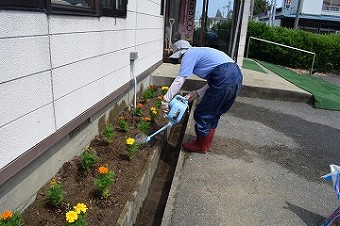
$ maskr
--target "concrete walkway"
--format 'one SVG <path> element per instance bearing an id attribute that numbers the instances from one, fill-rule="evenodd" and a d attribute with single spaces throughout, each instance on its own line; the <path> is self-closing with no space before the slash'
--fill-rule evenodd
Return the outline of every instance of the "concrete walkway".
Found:
<path id="1" fill-rule="evenodd" d="M 273 73 L 260 65 L 267 73 L 267 74 L 254 71 L 246 69 L 241 70 L 244 78 L 241 96 L 256 98 L 263 98 L 267 99 L 288 101 L 309 102 L 312 100 L 312 95 L 308 92 L 297 87 L 291 83 L 279 76 Z M 170 85 L 173 80 L 177 75 L 179 69 L 179 65 L 175 65 L 167 63 L 165 63 L 158 67 L 152 74 L 153 84 L 159 84 Z M 193 75 L 193 76 L 188 78 L 184 84 L 182 90 L 188 91 L 197 89 L 201 87 L 205 84 L 205 81 Z"/>
<path id="2" fill-rule="evenodd" d="M 206 155 L 180 151 L 177 167 L 163 217 L 162 226 L 182 226 L 253 225 L 317 225 L 338 206 L 336 196 L 329 185 L 318 178 L 313 181 L 309 181 L 275 162 L 268 161 L 258 156 L 264 146 L 269 154 L 278 147 L 282 147 L 283 151 L 293 151 L 298 148 L 296 141 L 286 135 L 253 121 L 243 120 L 232 115 L 226 114 L 221 117 L 219 128 L 215 135 L 215 140 L 219 140 L 213 146 L 213 150 Z M 275 100 L 309 103 L 312 99 L 312 95 L 278 76 L 268 71 L 268 74 L 242 69 L 244 81 L 240 99 L 246 97 Z M 163 64 L 152 74 L 153 84 L 170 85 L 172 81 L 177 75 L 179 65 Z M 206 83 L 194 76 L 185 82 L 182 90 L 189 91 L 199 88 Z M 193 117 L 191 113 L 183 142 L 191 140 L 195 137 Z M 244 144 L 238 144 L 241 139 Z"/>

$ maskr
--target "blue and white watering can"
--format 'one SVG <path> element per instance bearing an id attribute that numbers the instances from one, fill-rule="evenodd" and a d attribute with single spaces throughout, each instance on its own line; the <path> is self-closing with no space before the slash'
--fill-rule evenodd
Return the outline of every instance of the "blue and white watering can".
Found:
<path id="1" fill-rule="evenodd" d="M 159 133 L 172 126 L 173 125 L 178 124 L 181 120 L 186 111 L 189 110 L 188 100 L 182 96 L 178 95 L 177 95 L 170 101 L 169 106 L 169 112 L 163 116 L 169 119 L 169 122 L 160 129 L 151 135 L 147 137 L 145 142 L 149 142 L 151 139 L 153 137 Z"/>

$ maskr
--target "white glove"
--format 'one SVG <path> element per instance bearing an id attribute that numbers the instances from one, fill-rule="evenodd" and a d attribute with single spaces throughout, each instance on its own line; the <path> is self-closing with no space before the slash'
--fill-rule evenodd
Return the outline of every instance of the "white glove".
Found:
<path id="1" fill-rule="evenodd" d="M 198 93 L 195 89 L 195 91 L 193 91 L 186 95 L 185 98 L 188 99 L 189 102 L 191 102 L 198 97 Z"/>
<path id="2" fill-rule="evenodd" d="M 168 102 L 164 101 L 160 102 L 163 103 L 161 105 L 161 109 L 164 113 L 168 113 L 169 111 L 169 109 Z"/>

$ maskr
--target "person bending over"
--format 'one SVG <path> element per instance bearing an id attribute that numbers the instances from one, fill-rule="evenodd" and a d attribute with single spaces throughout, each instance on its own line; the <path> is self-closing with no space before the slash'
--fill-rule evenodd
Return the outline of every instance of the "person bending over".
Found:
<path id="1" fill-rule="evenodd" d="M 183 148 L 189 152 L 206 153 L 211 150 L 211 145 L 220 116 L 230 108 L 241 90 L 243 78 L 242 74 L 238 66 L 233 59 L 223 52 L 209 47 L 192 47 L 188 41 L 184 40 L 179 40 L 173 44 L 173 53 L 169 58 L 179 61 L 181 65 L 177 76 L 172 83 L 169 89 L 163 98 L 161 110 L 165 113 L 169 111 L 168 104 L 171 100 L 178 92 L 182 86 L 186 78 L 194 74 L 207 81 L 206 85 L 199 89 L 191 92 L 185 96 L 190 102 L 199 96 L 201 99 L 194 112 L 196 140 L 183 144 Z"/>

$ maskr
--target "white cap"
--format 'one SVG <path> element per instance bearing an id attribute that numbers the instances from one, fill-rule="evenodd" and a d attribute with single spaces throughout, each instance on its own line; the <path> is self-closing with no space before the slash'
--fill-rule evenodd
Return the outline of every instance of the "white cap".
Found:
<path id="1" fill-rule="evenodd" d="M 168 58 L 176 59 L 180 58 L 188 49 L 192 47 L 188 41 L 184 40 L 180 40 L 178 41 L 173 44 L 173 54 Z"/>

